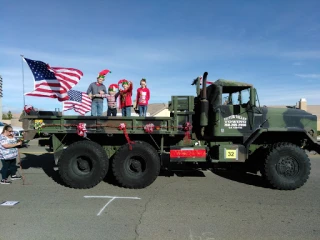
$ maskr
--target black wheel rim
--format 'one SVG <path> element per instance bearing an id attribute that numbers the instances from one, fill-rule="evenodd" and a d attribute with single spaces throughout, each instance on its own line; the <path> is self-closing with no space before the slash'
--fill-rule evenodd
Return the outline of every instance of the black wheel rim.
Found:
<path id="1" fill-rule="evenodd" d="M 279 161 L 276 166 L 277 171 L 281 176 L 291 179 L 289 178 L 294 178 L 299 172 L 299 165 L 297 160 L 293 157 L 289 156 L 284 156 L 286 157 L 281 157 Z"/>
<path id="2" fill-rule="evenodd" d="M 134 178 L 140 177 L 145 174 L 146 170 L 146 162 L 144 158 L 140 156 L 131 156 L 126 159 L 124 169 L 128 175 Z"/>
<path id="3" fill-rule="evenodd" d="M 74 157 L 71 162 L 72 171 L 78 175 L 87 175 L 91 173 L 93 168 L 93 163 L 92 161 L 89 157 L 85 156 L 76 156 L 78 157 Z"/>

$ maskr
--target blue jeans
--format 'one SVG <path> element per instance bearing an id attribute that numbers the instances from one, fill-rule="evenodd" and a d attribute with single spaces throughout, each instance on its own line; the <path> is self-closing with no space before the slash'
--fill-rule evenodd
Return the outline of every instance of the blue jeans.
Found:
<path id="1" fill-rule="evenodd" d="M 146 117 L 147 109 L 148 106 L 146 105 L 139 106 L 141 105 L 138 106 L 139 112 L 139 116 L 143 116 Z"/>
<path id="2" fill-rule="evenodd" d="M 130 118 L 131 114 L 131 105 L 130 107 L 126 107 L 122 108 L 122 116 L 129 116 Z"/>
<path id="3" fill-rule="evenodd" d="M 101 116 L 103 111 L 103 102 L 101 101 L 92 101 L 91 110 L 91 116 Z"/>

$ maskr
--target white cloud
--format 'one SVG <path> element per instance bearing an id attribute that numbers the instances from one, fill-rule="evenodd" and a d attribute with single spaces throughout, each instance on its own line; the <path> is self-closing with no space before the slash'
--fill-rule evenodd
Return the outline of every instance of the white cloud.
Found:
<path id="1" fill-rule="evenodd" d="M 303 78 L 307 78 L 320 79 L 320 74 L 295 74 L 295 76 Z"/>
<path id="2" fill-rule="evenodd" d="M 263 88 L 263 90 L 258 90 L 258 94 L 260 101 L 261 105 L 294 105 L 302 98 L 306 98 L 308 102 L 308 104 L 319 104 L 319 93 L 317 89 L 308 86 L 302 87 L 284 86 L 286 87 L 272 88 Z"/>
<path id="3" fill-rule="evenodd" d="M 293 59 L 293 58 L 298 59 L 320 59 L 320 50 L 307 50 L 305 51 L 282 51 L 279 56 L 286 57 Z"/>

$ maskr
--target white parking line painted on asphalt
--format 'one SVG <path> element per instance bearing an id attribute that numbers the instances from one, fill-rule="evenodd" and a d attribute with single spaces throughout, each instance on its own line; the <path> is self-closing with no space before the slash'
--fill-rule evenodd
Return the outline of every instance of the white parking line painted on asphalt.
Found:
<path id="1" fill-rule="evenodd" d="M 140 199 L 142 198 L 134 197 L 125 197 L 111 196 L 84 196 L 84 198 L 117 198 L 132 199 Z"/>
<path id="2" fill-rule="evenodd" d="M 97 215 L 98 216 L 102 213 L 107 206 L 115 199 L 117 198 L 113 198 L 111 199 L 110 199 L 106 205 L 101 209 Z"/>
<path id="3" fill-rule="evenodd" d="M 98 212 L 97 216 L 101 215 L 101 214 L 105 209 L 113 200 L 118 199 L 130 199 L 139 200 L 142 198 L 134 197 L 126 197 L 110 196 L 84 196 L 84 198 L 106 198 L 110 199 L 105 205 L 104 207 L 100 209 L 99 214 Z"/>

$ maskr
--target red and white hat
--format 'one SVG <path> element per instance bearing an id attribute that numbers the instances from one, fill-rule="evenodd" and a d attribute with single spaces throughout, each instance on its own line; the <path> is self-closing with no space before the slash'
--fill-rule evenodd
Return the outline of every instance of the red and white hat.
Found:
<path id="1" fill-rule="evenodd" d="M 121 84 L 123 85 L 121 86 L 125 85 L 129 85 L 129 81 L 125 79 L 120 80 L 118 81 L 118 85 Z"/>
<path id="2" fill-rule="evenodd" d="M 116 84 L 111 84 L 110 86 L 109 84 L 108 91 L 116 92 L 117 88 L 118 90 L 118 85 Z"/>
<path id="3" fill-rule="evenodd" d="M 105 78 L 105 75 L 109 73 L 111 73 L 111 71 L 107 69 L 104 70 L 103 70 L 98 74 L 97 78 Z"/>

